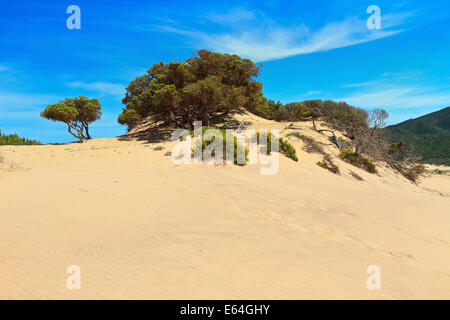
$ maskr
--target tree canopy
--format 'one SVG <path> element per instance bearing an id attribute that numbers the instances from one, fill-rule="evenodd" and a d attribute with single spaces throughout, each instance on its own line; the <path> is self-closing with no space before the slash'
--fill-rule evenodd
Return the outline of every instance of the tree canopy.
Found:
<path id="1" fill-rule="evenodd" d="M 152 116 L 155 121 L 163 121 L 168 124 L 175 124 L 182 127 L 191 126 L 194 120 L 202 121 L 207 126 L 217 119 L 222 119 L 229 114 L 244 108 L 253 111 L 266 102 L 262 94 L 262 84 L 254 79 L 258 76 L 260 67 L 255 65 L 250 59 L 243 59 L 236 55 L 215 53 L 207 50 L 200 50 L 197 54 L 183 62 L 158 63 L 153 65 L 145 74 L 132 81 L 126 89 L 126 95 L 122 101 L 125 106 L 117 121 L 131 128 L 144 118 Z"/>
<path id="2" fill-rule="evenodd" d="M 66 123 L 68 127 L 68 132 L 78 139 L 82 142 L 91 138 L 89 131 L 89 124 L 99 119 L 102 115 L 100 102 L 96 99 L 89 99 L 83 95 L 75 98 L 66 98 L 58 103 L 47 106 L 43 112 L 41 112 L 41 117 L 54 121 L 58 121 Z"/>

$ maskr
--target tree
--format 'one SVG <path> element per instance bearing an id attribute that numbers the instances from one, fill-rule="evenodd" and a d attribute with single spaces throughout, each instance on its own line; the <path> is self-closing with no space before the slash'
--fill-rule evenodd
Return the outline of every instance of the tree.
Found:
<path id="1" fill-rule="evenodd" d="M 370 155 L 374 159 L 380 160 L 385 159 L 388 151 L 388 145 L 383 128 L 385 127 L 388 114 L 384 109 L 375 109 L 367 112 L 366 125 L 355 128 L 352 129 L 354 136 L 353 142 L 355 149 L 355 153 L 360 154 L 364 153 Z"/>
<path id="2" fill-rule="evenodd" d="M 54 121 L 58 121 L 66 123 L 68 127 L 68 132 L 78 139 L 83 142 L 91 138 L 89 131 L 89 124 L 99 119 L 102 115 L 100 102 L 96 99 L 89 99 L 84 96 L 80 96 L 73 99 L 71 98 L 66 98 L 58 103 L 47 106 L 43 112 L 41 112 L 41 117 Z"/>
<path id="3" fill-rule="evenodd" d="M 298 121 L 305 120 L 308 116 L 309 118 L 310 113 L 307 107 L 303 102 L 299 103 L 300 102 L 293 102 L 295 103 L 290 103 L 283 106 L 283 107 L 279 108 L 275 114 L 274 119 L 277 121 Z"/>
<path id="4" fill-rule="evenodd" d="M 244 108 L 250 111 L 257 109 L 267 102 L 262 94 L 262 84 L 255 80 L 261 68 L 248 59 L 243 59 L 236 55 L 215 53 L 207 50 L 200 50 L 197 54 L 183 62 L 158 63 L 153 65 L 146 74 L 133 80 L 126 89 L 126 95 L 122 101 L 125 106 L 121 115 L 119 115 L 118 122 L 127 126 L 130 130 L 146 117 L 151 117 L 154 122 L 163 122 L 168 125 L 172 124 L 182 127 L 191 127 L 194 120 L 199 120 L 208 125 L 217 120 L 223 119 L 228 115 Z"/>

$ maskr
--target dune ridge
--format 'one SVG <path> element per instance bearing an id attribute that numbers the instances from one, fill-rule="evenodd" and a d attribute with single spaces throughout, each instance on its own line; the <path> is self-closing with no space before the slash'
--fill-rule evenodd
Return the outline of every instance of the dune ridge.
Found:
<path id="1" fill-rule="evenodd" d="M 247 119 L 247 128 L 277 128 L 296 149 L 299 163 L 280 155 L 280 171 L 274 176 L 261 176 L 258 165 L 236 166 L 217 166 L 204 164 L 175 166 L 168 155 L 175 142 L 160 141 L 155 142 L 125 137 L 92 140 L 83 144 L 1 147 L 5 165 L 0 168 L 0 260 L 0 299 L 316 299 L 447 299 L 450 291 L 450 176 L 429 175 L 416 185 L 382 165 L 378 165 L 378 174 L 371 174 L 338 159 L 337 150 L 326 136 L 315 132 L 309 122 L 294 123 L 294 129 L 285 129 L 289 123 L 277 123 L 246 113 L 235 117 L 236 122 Z M 302 139 L 286 135 L 290 132 L 299 132 L 319 142 L 338 164 L 341 174 L 335 175 L 316 165 L 322 155 L 304 152 Z M 81 266 L 82 290 L 68 290 L 66 268 L 71 265 Z M 379 291 L 366 289 L 368 265 L 378 265 L 381 270 L 382 287 Z"/>

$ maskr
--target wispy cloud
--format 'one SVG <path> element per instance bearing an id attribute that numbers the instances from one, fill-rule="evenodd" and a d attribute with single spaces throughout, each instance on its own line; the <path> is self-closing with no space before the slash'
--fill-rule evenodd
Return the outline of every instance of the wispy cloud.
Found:
<path id="1" fill-rule="evenodd" d="M 0 121 L 6 121 L 13 120 L 20 121 L 24 121 L 24 119 L 39 119 L 39 114 L 47 105 L 59 101 L 63 98 L 57 95 L 45 94 L 32 94 L 28 93 L 6 92 L 0 92 Z"/>
<path id="2" fill-rule="evenodd" d="M 209 14 L 207 20 L 220 25 L 233 25 L 232 30 L 227 32 L 219 32 L 213 33 L 201 31 L 192 31 L 188 29 L 163 26 L 157 27 L 161 31 L 174 33 L 186 36 L 188 41 L 195 47 L 205 47 L 215 51 L 238 54 L 258 62 L 279 59 L 302 54 L 307 54 L 326 51 L 372 41 L 392 36 L 404 31 L 399 26 L 403 25 L 407 19 L 415 14 L 409 12 L 383 15 L 382 20 L 382 30 L 368 30 L 365 19 L 351 18 L 338 22 L 331 22 L 314 31 L 303 25 L 287 27 L 276 24 L 272 20 L 261 14 L 241 8 L 222 14 Z"/>
<path id="3" fill-rule="evenodd" d="M 424 84 L 422 80 L 426 75 L 417 70 L 410 70 L 402 72 L 385 72 L 380 77 L 363 82 L 343 85 L 342 87 L 351 90 L 349 94 L 338 98 L 335 100 L 345 101 L 351 104 L 359 107 L 368 108 L 380 107 L 390 109 L 421 108 L 422 107 L 445 107 L 450 105 L 450 88 L 443 86 L 438 87 L 430 85 Z"/>
<path id="4" fill-rule="evenodd" d="M 87 82 L 77 81 L 67 82 L 67 86 L 74 88 L 80 88 L 89 91 L 95 92 L 100 94 L 109 95 L 123 95 L 125 92 L 125 86 L 121 84 L 112 83 L 99 81 L 97 82 Z"/>
<path id="5" fill-rule="evenodd" d="M 0 92 L 0 112 L 7 110 L 11 111 L 11 108 L 19 109 L 18 108 L 29 110 L 38 106 L 44 106 L 47 104 L 57 101 L 61 98 L 54 95 L 36 94 L 25 94 L 5 92 Z"/>
<path id="6" fill-rule="evenodd" d="M 368 81 L 366 82 L 354 83 L 350 84 L 346 84 L 341 87 L 348 88 L 352 88 L 363 87 L 371 85 L 377 82 L 373 81 Z"/>
<path id="7" fill-rule="evenodd" d="M 341 98 L 336 99 L 339 100 L 348 102 L 349 104 L 365 108 L 370 108 L 379 107 L 392 109 L 399 108 L 439 107 L 445 107 L 450 105 L 450 91 L 440 91 L 433 88 L 427 88 L 412 86 L 395 86 L 397 87 L 385 88 L 374 88 L 367 92 L 357 92 Z"/>

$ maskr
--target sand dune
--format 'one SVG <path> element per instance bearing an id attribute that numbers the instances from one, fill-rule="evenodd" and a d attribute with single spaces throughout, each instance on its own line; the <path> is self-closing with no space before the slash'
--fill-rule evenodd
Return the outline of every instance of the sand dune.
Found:
<path id="1" fill-rule="evenodd" d="M 173 142 L 153 143 L 132 140 L 96 139 L 84 144 L 74 144 L 0 148 L 5 160 L 0 166 L 0 299 L 80 299 L 305 299 L 314 298 L 337 299 L 413 299 L 450 298 L 450 176 L 425 177 L 418 186 L 382 166 L 378 175 L 370 174 L 336 159 L 342 174 L 337 176 L 315 165 L 322 156 L 302 151 L 302 142 L 294 137 L 288 137 L 297 150 L 299 163 L 281 156 L 279 174 L 262 177 L 258 165 L 239 166 L 189 165 L 175 166 L 166 152 L 171 150 Z M 71 265 L 81 266 L 82 290 L 68 290 L 66 268 Z M 368 265 L 378 265 L 381 269 L 381 290 L 369 290 L 366 286 Z M 327 139 L 312 130 L 309 123 L 298 123 L 301 132 L 323 142 L 329 153 L 337 154 Z M 246 117 L 254 128 L 275 127 L 282 129 L 285 125 L 242 114 L 238 120 Z M 364 181 L 355 180 L 350 171 L 357 173 Z"/>

